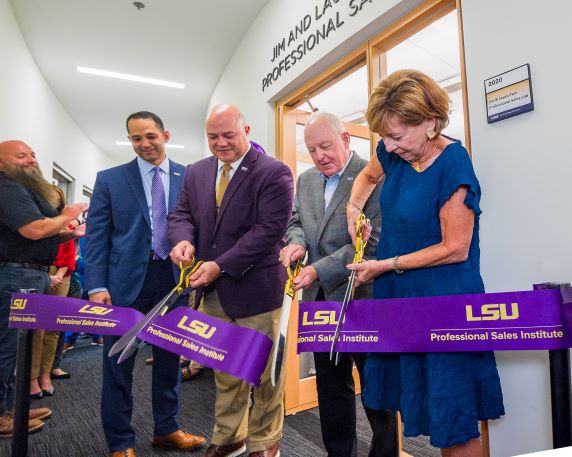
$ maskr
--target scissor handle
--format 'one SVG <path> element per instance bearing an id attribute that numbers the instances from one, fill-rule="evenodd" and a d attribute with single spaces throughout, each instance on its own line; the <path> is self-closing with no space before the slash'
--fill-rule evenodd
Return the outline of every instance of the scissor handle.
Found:
<path id="1" fill-rule="evenodd" d="M 294 293 L 294 280 L 299 274 L 301 270 L 304 266 L 304 264 L 301 260 L 297 260 L 294 265 L 294 269 L 291 268 L 291 265 L 286 266 L 287 270 L 288 278 L 285 285 L 285 291 L 284 293 L 289 295 L 293 297 Z"/>
<path id="2" fill-rule="evenodd" d="M 354 258 L 353 263 L 359 263 L 363 261 L 364 253 L 367 242 L 364 242 L 363 237 L 364 226 L 370 223 L 369 219 L 366 218 L 364 213 L 360 211 L 360 214 L 357 219 L 355 227 L 356 239 L 355 248 L 356 252 Z"/>
<path id="3" fill-rule="evenodd" d="M 180 271 L 180 277 L 179 282 L 176 287 L 177 289 L 182 288 L 183 290 L 189 287 L 190 283 L 190 276 L 197 271 L 197 270 L 203 263 L 203 261 L 196 261 L 196 259 L 193 255 L 190 262 L 186 266 L 181 262 L 179 263 Z"/>
<path id="4" fill-rule="evenodd" d="M 298 259 L 294 265 L 294 270 L 292 270 L 291 265 L 288 265 L 287 270 L 288 276 L 290 280 L 296 279 L 294 278 L 297 277 L 301 270 L 304 266 L 303 262 L 299 260 Z"/>

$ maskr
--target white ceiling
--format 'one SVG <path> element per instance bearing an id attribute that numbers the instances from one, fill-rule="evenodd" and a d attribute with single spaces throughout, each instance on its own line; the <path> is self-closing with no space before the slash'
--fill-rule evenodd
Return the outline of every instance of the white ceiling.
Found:
<path id="1" fill-rule="evenodd" d="M 160 116 L 171 133 L 171 143 L 186 146 L 183 150 L 168 149 L 171 158 L 185 164 L 202 157 L 204 135 L 203 126 L 209 99 L 228 61 L 253 21 L 268 0 L 141 0 L 146 7 L 138 11 L 130 0 L 11 0 L 11 4 L 27 44 L 47 82 L 73 119 L 96 145 L 121 163 L 135 157 L 131 146 L 117 146 L 114 141 L 126 140 L 125 119 L 130 113 L 141 110 L 153 111 Z M 77 73 L 76 65 L 184 83 L 185 89 L 170 88 Z"/>

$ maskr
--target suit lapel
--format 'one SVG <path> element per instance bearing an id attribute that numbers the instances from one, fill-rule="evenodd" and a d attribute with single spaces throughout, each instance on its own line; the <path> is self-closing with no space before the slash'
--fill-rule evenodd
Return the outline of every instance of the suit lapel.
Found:
<path id="1" fill-rule="evenodd" d="M 141 211 L 143 212 L 144 218 L 150 230 L 151 228 L 151 221 L 150 221 L 148 205 L 146 198 L 140 171 L 136 159 L 126 164 L 125 169 L 126 180 L 133 193 L 136 201 Z"/>
<path id="2" fill-rule="evenodd" d="M 240 186 L 254 167 L 259 156 L 258 152 L 251 148 L 246 154 L 243 159 L 237 170 L 235 170 L 233 175 L 226 190 L 218 212 L 214 229 L 214 233 L 217 230 L 221 220 L 228 207 L 230 202 L 236 194 Z"/>
<path id="3" fill-rule="evenodd" d="M 209 158 L 209 160 L 206 166 L 206 172 L 204 176 L 203 187 L 197 186 L 197 189 L 202 190 L 207 194 L 205 199 L 198 198 L 204 201 L 203 205 L 206 209 L 204 213 L 206 214 L 206 233 L 211 233 L 211 240 L 214 235 L 215 220 L 217 216 L 216 205 L 216 181 L 218 170 L 218 162 L 215 156 Z"/>
<path id="4" fill-rule="evenodd" d="M 169 161 L 169 202 L 168 209 L 169 211 L 174 209 L 176 205 L 178 197 L 183 181 L 184 168 L 179 167 L 177 164 L 170 160 Z"/>
<path id="5" fill-rule="evenodd" d="M 355 177 L 359 172 L 358 163 L 359 165 L 359 159 L 356 152 L 354 152 L 352 158 L 341 177 L 335 192 L 334 193 L 327 208 L 326 208 L 324 216 L 321 222 L 318 234 L 318 239 L 319 239 L 328 222 L 336 210 L 342 202 L 346 201 L 354 182 Z M 322 205 L 324 204 L 322 197 Z"/>
<path id="6" fill-rule="evenodd" d="M 311 192 L 313 195 L 314 201 L 314 205 L 316 209 L 316 215 L 317 221 L 321 221 L 324 217 L 325 209 L 324 197 L 325 187 L 325 180 L 322 174 L 316 170 L 316 174 L 312 180 L 311 188 Z"/>

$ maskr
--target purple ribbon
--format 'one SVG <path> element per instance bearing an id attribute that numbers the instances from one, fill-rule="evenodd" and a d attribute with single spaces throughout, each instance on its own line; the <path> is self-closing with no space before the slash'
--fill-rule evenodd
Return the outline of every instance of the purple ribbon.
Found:
<path id="1" fill-rule="evenodd" d="M 270 338 L 254 330 L 227 323 L 188 308 L 180 307 L 154 320 L 138 334 L 138 338 L 156 346 L 199 362 L 204 365 L 228 373 L 259 387 L 261 377 L 267 363 L 272 344 Z M 119 336 L 125 333 L 144 317 L 139 311 L 130 308 L 104 305 L 73 298 L 67 298 L 48 295 L 13 293 L 9 321 L 9 326 L 13 328 L 94 333 Z"/>
<path id="2" fill-rule="evenodd" d="M 515 350 L 542 350 L 572 348 L 572 297 L 568 289 L 531 291 L 413 298 L 356 300 L 349 303 L 347 312 L 337 348 L 340 352 L 429 352 Z M 298 331 L 298 352 L 329 352 L 341 306 L 341 302 L 309 302 L 300 304 Z"/>
<path id="3" fill-rule="evenodd" d="M 144 316 L 139 311 L 125 307 L 116 307 L 99 304 L 73 298 L 67 298 L 49 295 L 13 293 L 9 321 L 9 327 L 27 329 L 42 329 L 56 331 L 64 331 L 83 332 L 110 335 L 122 335 L 136 324 Z"/>
<path id="4" fill-rule="evenodd" d="M 179 307 L 152 322 L 139 334 L 139 338 L 149 343 L 175 353 L 182 355 L 186 358 L 245 380 L 250 383 L 259 386 L 261 377 L 267 363 L 272 344 L 271 339 L 252 329 L 230 324 L 188 308 Z"/>

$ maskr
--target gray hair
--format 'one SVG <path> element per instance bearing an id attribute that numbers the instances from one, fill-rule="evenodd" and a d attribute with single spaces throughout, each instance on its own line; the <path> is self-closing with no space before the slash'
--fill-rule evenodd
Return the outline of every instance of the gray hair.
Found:
<path id="1" fill-rule="evenodd" d="M 339 117 L 332 113 L 320 111 L 315 111 L 317 112 L 312 113 L 306 122 L 306 126 L 314 124 L 320 121 L 325 121 L 332 129 L 332 130 L 340 134 L 346 131 L 342 122 Z"/>

